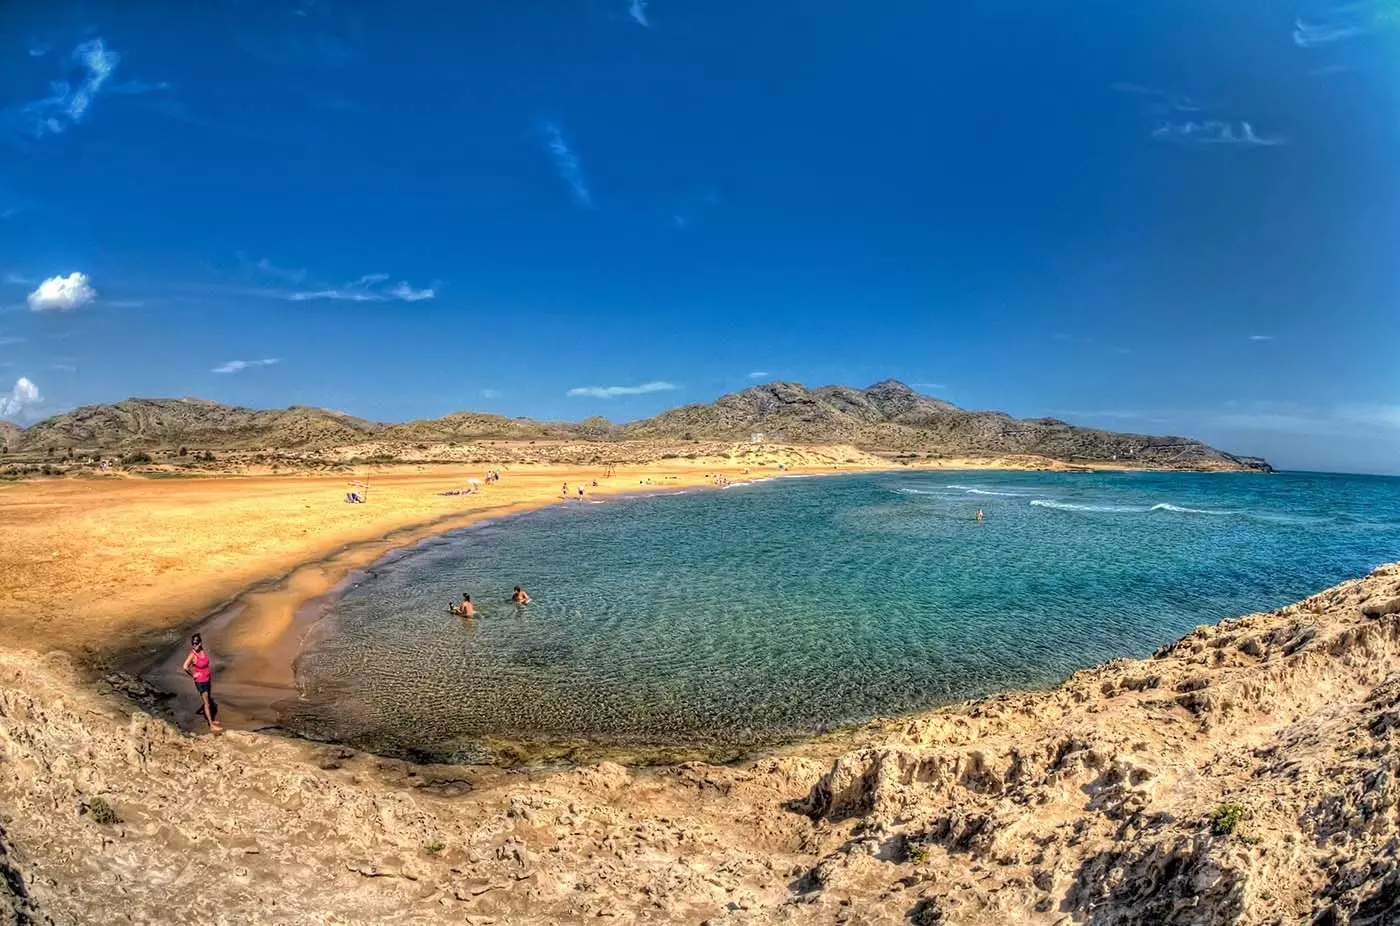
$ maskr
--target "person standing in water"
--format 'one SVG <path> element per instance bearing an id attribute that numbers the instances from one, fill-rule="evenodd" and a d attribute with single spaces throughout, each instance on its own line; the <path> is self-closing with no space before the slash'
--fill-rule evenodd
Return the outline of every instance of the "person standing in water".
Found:
<path id="1" fill-rule="evenodd" d="M 518 605 L 525 605 L 531 602 L 530 596 L 518 585 L 515 588 L 511 597 L 512 602 Z"/>
<path id="2" fill-rule="evenodd" d="M 450 606 L 452 613 L 465 617 L 475 617 L 475 610 L 470 595 L 463 592 L 462 601 L 458 604 Z"/>
<path id="3" fill-rule="evenodd" d="M 979 522 L 984 521 L 983 512 L 981 509 L 978 509 L 975 516 L 975 520 Z"/>
<path id="4" fill-rule="evenodd" d="M 201 634 L 195 633 L 191 638 L 191 649 L 182 666 L 182 670 L 194 680 L 201 701 L 202 713 L 207 721 L 211 732 L 218 733 L 223 731 L 223 727 L 216 722 L 217 706 L 212 697 L 212 668 L 210 658 L 203 646 Z"/>

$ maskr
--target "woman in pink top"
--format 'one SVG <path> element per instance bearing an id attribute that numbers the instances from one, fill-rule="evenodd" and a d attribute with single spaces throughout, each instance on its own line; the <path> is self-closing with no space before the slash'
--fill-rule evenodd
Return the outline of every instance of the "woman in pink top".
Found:
<path id="1" fill-rule="evenodd" d="M 212 732 L 222 732 L 223 728 L 216 722 L 217 706 L 211 695 L 212 671 L 210 659 L 202 644 L 202 636 L 196 632 L 191 639 L 191 650 L 184 662 L 182 668 L 194 681 L 202 702 L 202 710 Z"/>

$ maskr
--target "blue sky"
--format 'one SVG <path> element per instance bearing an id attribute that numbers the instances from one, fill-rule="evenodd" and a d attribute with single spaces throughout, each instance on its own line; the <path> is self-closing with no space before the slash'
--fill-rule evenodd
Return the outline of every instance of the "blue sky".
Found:
<path id="1" fill-rule="evenodd" d="M 1333 4 L 1205 0 L 999 4 L 569 0 L 462 4 L 214 1 L 205 4 L 13 2 L 0 11 L 0 413 L 24 423 L 81 404 L 138 396 L 194 395 L 252 406 L 320 405 L 389 421 L 469 408 L 544 418 L 638 417 L 770 379 L 862 385 L 893 376 L 959 404 L 1124 430 L 1184 433 L 1291 467 L 1400 472 L 1400 392 L 1392 360 L 1400 317 L 1400 11 L 1392 2 Z"/>

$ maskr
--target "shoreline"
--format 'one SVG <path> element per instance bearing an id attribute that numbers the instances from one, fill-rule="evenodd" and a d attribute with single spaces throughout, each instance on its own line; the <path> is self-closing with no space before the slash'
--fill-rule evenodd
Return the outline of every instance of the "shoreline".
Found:
<path id="1" fill-rule="evenodd" d="M 486 508 L 399 528 L 380 538 L 350 544 L 330 556 L 300 564 L 278 578 L 248 589 L 222 606 L 184 625 L 184 633 L 197 630 L 216 643 L 217 694 L 222 720 L 232 729 L 277 732 L 300 739 L 307 737 L 282 726 L 280 704 L 301 694 L 296 683 L 296 663 L 308 633 L 322 621 L 337 597 L 375 565 L 433 539 L 575 501 L 572 495 L 567 502 L 552 498 Z M 477 761 L 368 751 L 417 763 L 511 766 L 561 760 L 565 762 L 612 760 L 631 765 L 673 764 L 696 759 L 722 763 L 750 760 L 801 744 L 856 740 L 859 731 L 885 729 L 907 715 L 878 715 L 826 729 L 796 732 L 749 745 L 694 742 L 660 745 L 617 744 L 588 739 L 485 736 L 479 742 L 492 759 Z M 767 472 L 736 477 L 724 485 L 702 482 L 662 482 L 640 487 L 599 486 L 595 491 L 610 502 L 633 498 L 656 497 L 826 476 L 935 471 L 946 468 L 902 467 Z M 175 646 L 164 645 L 155 657 L 126 662 L 132 674 L 172 697 L 168 717 L 181 728 L 193 732 L 204 728 L 197 701 L 179 668 L 185 652 L 177 640 Z M 918 710 L 919 714 L 947 706 L 938 703 Z M 1054 687 L 1064 680 L 1059 678 L 1041 687 Z M 363 751 L 363 744 L 345 743 Z"/>
<path id="2" fill-rule="evenodd" d="M 212 610 L 113 655 L 114 667 L 147 683 L 169 698 L 161 713 L 183 730 L 194 731 L 203 727 L 198 701 L 180 668 L 186 653 L 181 639 L 196 631 L 205 635 L 215 653 L 215 695 L 220 707 L 220 719 L 227 729 L 276 730 L 301 738 L 280 726 L 277 703 L 299 694 L 295 681 L 295 663 L 306 635 L 324 616 L 335 595 L 375 563 L 437 537 L 540 511 L 558 504 L 578 504 L 573 496 L 566 501 L 555 497 L 484 508 L 397 528 L 381 537 L 350 543 L 332 554 L 296 565 L 282 575 L 258 582 Z M 643 486 L 612 487 L 601 485 L 591 490 L 611 501 L 726 489 L 789 478 L 808 478 L 904 471 L 906 467 L 864 467 L 738 475 L 722 486 L 706 481 L 662 481 Z M 509 753 L 549 757 L 582 750 L 600 756 L 634 755 L 647 757 L 643 764 L 654 764 L 658 756 L 713 757 L 721 753 L 739 759 L 783 746 L 779 742 L 737 752 L 732 746 L 718 752 L 699 745 L 680 747 L 622 747 L 584 741 L 526 743 L 502 739 L 496 744 Z M 794 735 L 784 743 L 805 741 L 868 725 L 862 722 L 825 734 Z"/>

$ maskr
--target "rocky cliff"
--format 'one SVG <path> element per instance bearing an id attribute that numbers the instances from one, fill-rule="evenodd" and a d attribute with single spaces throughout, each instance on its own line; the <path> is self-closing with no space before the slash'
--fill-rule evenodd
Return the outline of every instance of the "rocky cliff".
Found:
<path id="1" fill-rule="evenodd" d="M 1199 629 L 1147 659 L 1118 661 L 1079 673 L 1054 690 L 991 697 L 866 730 L 855 748 L 822 742 L 743 765 L 630 770 L 609 764 L 551 773 L 408 765 L 249 732 L 213 738 L 186 735 L 136 705 L 156 698 L 140 681 L 113 675 L 95 691 L 60 657 L 0 652 L 0 909 L 17 923 L 169 922 L 550 924 L 579 922 L 755 924 L 1083 924 L 1125 926 L 1309 923 L 1362 925 L 1400 922 L 1400 566 L 1389 566 L 1285 608 Z"/>

